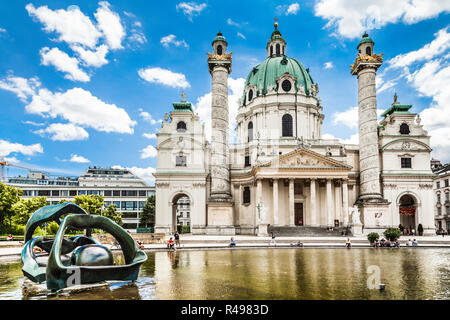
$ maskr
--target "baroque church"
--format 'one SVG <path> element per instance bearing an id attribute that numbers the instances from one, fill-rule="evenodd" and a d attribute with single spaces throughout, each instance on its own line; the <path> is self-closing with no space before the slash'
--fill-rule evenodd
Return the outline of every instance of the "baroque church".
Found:
<path id="1" fill-rule="evenodd" d="M 401 225 L 417 230 L 421 223 L 425 235 L 435 235 L 434 213 L 433 174 L 430 168 L 430 137 L 421 124 L 419 116 L 409 111 L 412 106 L 399 103 L 395 95 L 393 104 L 382 114 L 382 121 L 377 120 L 375 73 L 383 63 L 382 54 L 374 53 L 374 41 L 365 33 L 357 46 L 357 56 L 349 72 L 357 78 L 359 145 L 341 143 L 338 139 L 322 139 L 323 109 L 318 85 L 299 60 L 287 56 L 287 44 L 276 23 L 266 46 L 267 58 L 248 72 L 237 115 L 236 144 L 229 141 L 228 77 L 232 70 L 232 52 L 228 53 L 228 43 L 220 31 L 212 42 L 212 53 L 208 53 L 207 65 L 212 79 L 211 123 L 212 131 L 211 141 L 207 141 L 204 125 L 183 96 L 182 101 L 173 103 L 173 110 L 166 116 L 157 134 L 156 203 L 155 232 L 174 233 L 177 225 L 177 208 L 180 198 L 190 202 L 190 229 L 193 234 L 231 235 L 240 234 L 265 236 L 272 230 L 290 230 L 301 236 L 303 230 L 316 231 L 348 229 L 354 235 L 382 232 L 387 228 Z"/>

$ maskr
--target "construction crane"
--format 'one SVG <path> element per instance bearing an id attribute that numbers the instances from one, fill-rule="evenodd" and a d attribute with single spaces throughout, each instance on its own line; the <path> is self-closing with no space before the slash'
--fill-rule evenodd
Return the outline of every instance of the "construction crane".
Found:
<path id="1" fill-rule="evenodd" d="M 6 161 L 4 157 L 3 156 L 0 160 L 1 170 L 1 181 L 3 182 L 5 178 L 4 173 L 4 168 L 7 166 L 23 169 L 30 171 L 35 170 L 37 169 L 34 169 L 22 166 L 16 165 Z"/>

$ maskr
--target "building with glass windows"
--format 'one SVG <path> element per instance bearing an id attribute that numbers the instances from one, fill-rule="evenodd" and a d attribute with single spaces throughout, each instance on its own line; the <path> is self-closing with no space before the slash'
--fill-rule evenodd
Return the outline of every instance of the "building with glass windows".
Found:
<path id="1" fill-rule="evenodd" d="M 432 159 L 432 169 L 435 174 L 434 182 L 435 202 L 435 207 L 434 214 L 435 212 L 436 230 L 439 232 L 445 231 L 450 234 L 450 171 L 450 163 L 442 165 L 440 161 Z"/>
<path id="2" fill-rule="evenodd" d="M 424 128 L 418 114 L 411 112 L 412 105 L 399 103 L 395 94 L 392 105 L 379 107 L 386 110 L 378 120 L 377 111 L 376 72 L 383 64 L 382 54 L 374 53 L 374 41 L 365 33 L 356 46 L 354 63 L 350 67 L 349 77 L 355 76 L 355 81 L 358 116 L 351 120 L 358 126 L 358 144 L 344 143 L 338 139 L 327 139 L 322 133 L 325 108 L 319 96 L 319 86 L 313 79 L 313 73 L 297 59 L 288 56 L 287 43 L 276 23 L 265 47 L 266 59 L 249 70 L 237 110 L 229 110 L 228 97 L 228 78 L 232 70 L 232 53 L 228 51 L 228 42 L 220 32 L 212 41 L 212 51 L 205 62 L 205 71 L 211 74 L 211 139 L 207 138 L 204 125 L 184 96 L 165 117 L 157 136 L 157 166 L 155 174 L 156 200 L 156 217 L 155 228 L 157 232 L 173 233 L 177 226 L 178 200 L 187 197 L 190 201 L 191 232 L 198 234 L 248 234 L 267 235 L 269 231 L 303 234 L 316 230 L 318 234 L 339 228 L 348 228 L 355 235 L 382 232 L 387 228 L 401 225 L 417 231 L 421 224 L 425 235 L 435 235 L 433 180 L 434 175 L 430 167 L 430 137 Z M 230 114 L 236 114 L 236 126 L 230 128 Z M 230 129 L 234 130 L 235 142 L 231 140 Z M 336 79 L 337 88 L 341 79 Z"/>
<path id="3" fill-rule="evenodd" d="M 25 198 L 38 197 L 46 197 L 50 204 L 56 204 L 62 200 L 73 201 L 74 197 L 78 195 L 103 195 L 105 202 L 105 208 L 111 204 L 115 205 L 118 211 L 122 213 L 123 227 L 130 231 L 135 231 L 139 224 L 139 215 L 143 208 L 144 204 L 148 197 L 155 194 L 155 187 L 147 184 L 144 180 L 137 176 L 127 169 L 89 167 L 80 177 L 53 177 L 37 171 L 30 171 L 26 177 L 11 177 L 7 179 L 6 184 L 20 188 L 23 192 L 22 196 Z"/>

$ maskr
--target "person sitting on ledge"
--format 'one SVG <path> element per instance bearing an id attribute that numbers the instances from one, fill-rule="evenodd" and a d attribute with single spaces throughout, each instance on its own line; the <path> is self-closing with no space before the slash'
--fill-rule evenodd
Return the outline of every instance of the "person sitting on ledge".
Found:
<path id="1" fill-rule="evenodd" d="M 10 233 L 7 237 L 7 241 L 12 241 L 13 239 L 12 235 Z"/>
<path id="2" fill-rule="evenodd" d="M 138 249 L 143 249 L 144 247 L 143 242 L 139 240 L 136 241 L 136 242 Z"/>
<path id="3" fill-rule="evenodd" d="M 229 247 L 232 247 L 236 246 L 236 243 L 233 237 L 232 236 L 230 242 Z"/>
<path id="4" fill-rule="evenodd" d="M 418 246 L 418 243 L 416 239 L 413 239 L 412 246 Z"/>
<path id="5" fill-rule="evenodd" d="M 394 245 L 394 247 L 399 248 L 400 246 L 399 240 L 397 239 L 396 238 Z"/>
<path id="6" fill-rule="evenodd" d="M 408 239 L 407 244 L 406 242 L 406 246 L 412 246 L 412 242 L 411 239 Z"/>
<path id="7" fill-rule="evenodd" d="M 297 243 L 292 243 L 289 245 L 294 246 L 303 247 L 303 242 L 302 244 L 299 240 Z"/>
<path id="8" fill-rule="evenodd" d="M 347 238 L 346 242 L 346 246 L 347 248 L 351 248 L 351 243 L 350 238 Z"/>
<path id="9" fill-rule="evenodd" d="M 176 250 L 174 244 L 174 240 L 173 242 L 172 238 L 171 236 L 167 243 L 167 248 L 169 249 L 173 249 L 174 251 Z"/>
<path id="10" fill-rule="evenodd" d="M 375 239 L 374 243 L 374 247 L 377 248 L 380 246 L 380 243 L 378 239 Z"/>
<path id="11" fill-rule="evenodd" d="M 386 240 L 383 238 L 380 240 L 380 247 L 384 247 L 385 245 Z"/>

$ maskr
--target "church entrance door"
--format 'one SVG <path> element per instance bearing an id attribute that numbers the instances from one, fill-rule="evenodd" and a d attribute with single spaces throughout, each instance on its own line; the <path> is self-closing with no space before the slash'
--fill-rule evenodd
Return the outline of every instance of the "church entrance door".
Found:
<path id="1" fill-rule="evenodd" d="M 304 224 L 303 207 L 303 203 L 295 203 L 295 225 L 299 226 L 303 226 Z"/>

